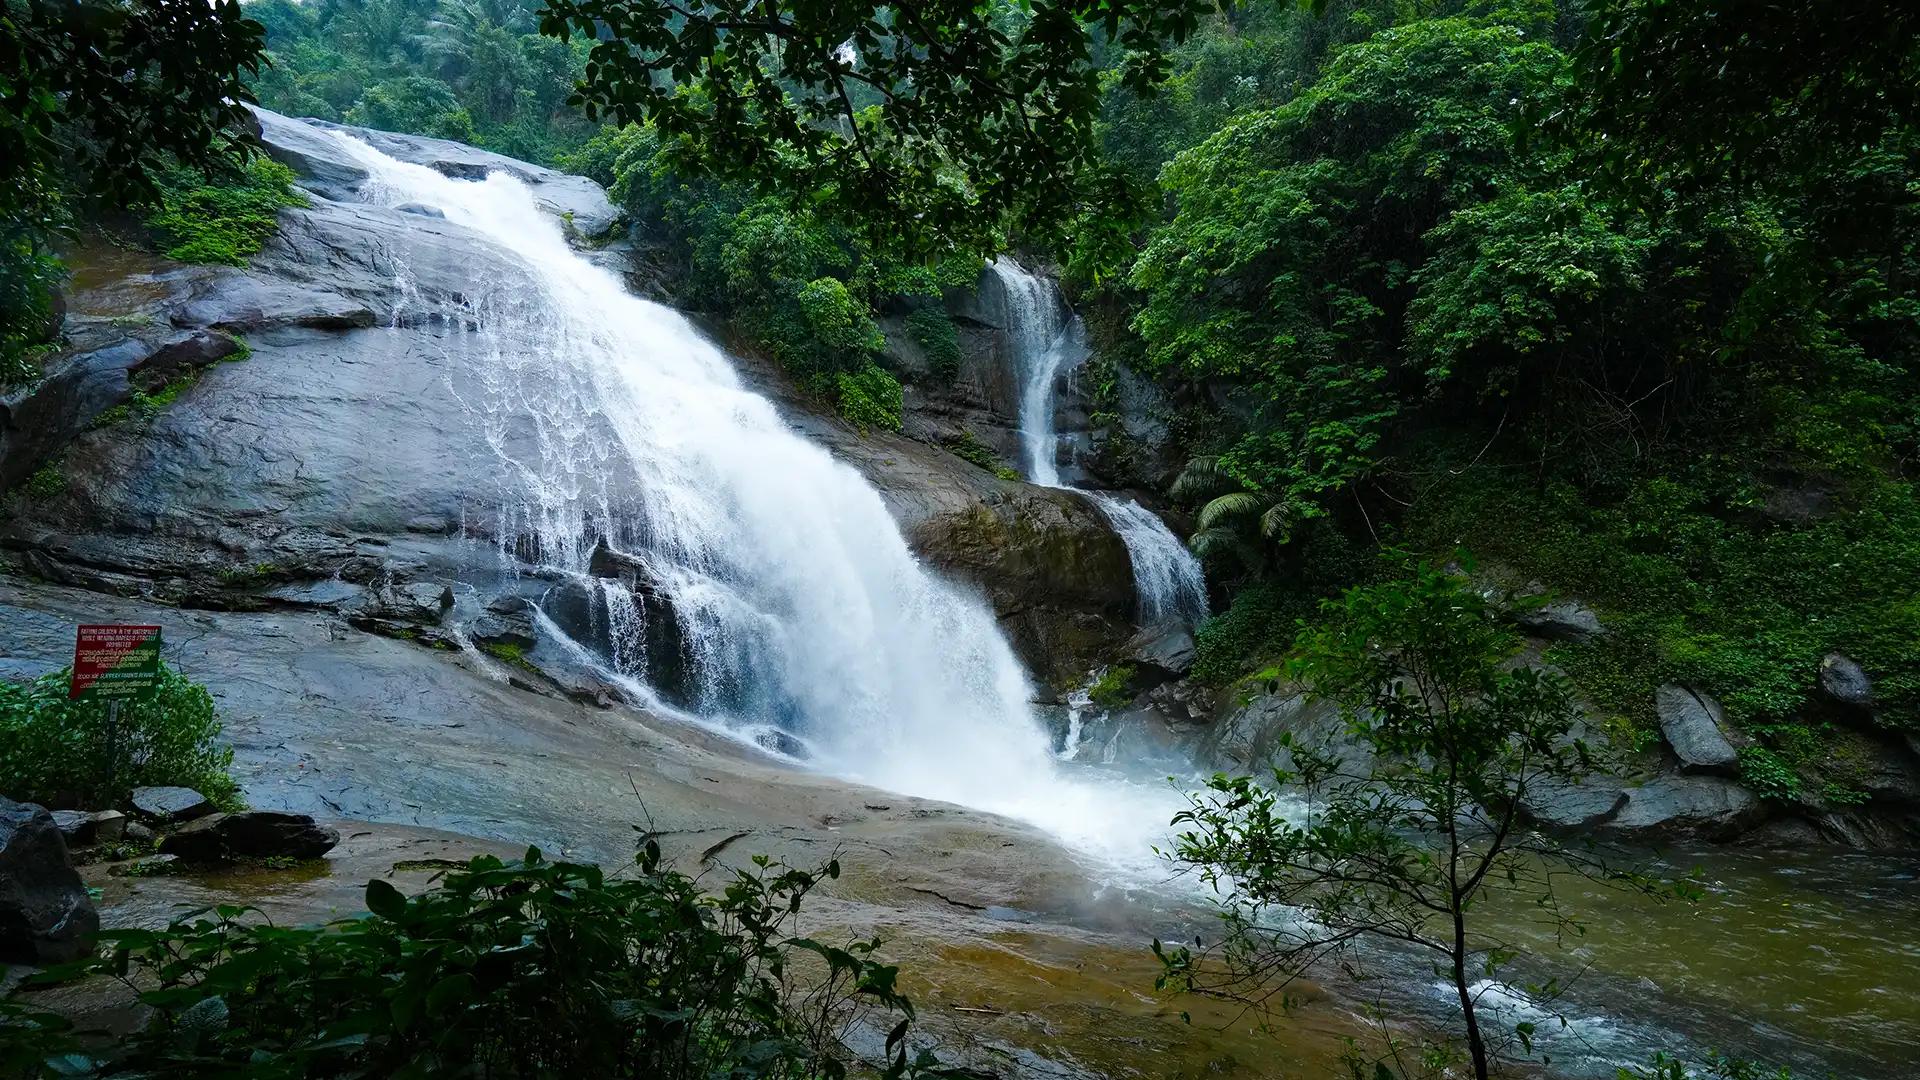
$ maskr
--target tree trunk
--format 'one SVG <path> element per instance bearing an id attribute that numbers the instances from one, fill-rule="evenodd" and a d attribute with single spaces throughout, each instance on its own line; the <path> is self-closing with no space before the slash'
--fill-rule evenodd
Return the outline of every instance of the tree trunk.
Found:
<path id="1" fill-rule="evenodd" d="M 1465 965 L 1467 955 L 1463 914 L 1456 905 L 1453 913 L 1454 931 L 1452 956 L 1454 982 L 1462 1009 L 1475 1080 L 1489 1080 L 1490 1070 L 1485 1046 L 1478 1025 L 1474 1002 L 1469 987 Z"/>

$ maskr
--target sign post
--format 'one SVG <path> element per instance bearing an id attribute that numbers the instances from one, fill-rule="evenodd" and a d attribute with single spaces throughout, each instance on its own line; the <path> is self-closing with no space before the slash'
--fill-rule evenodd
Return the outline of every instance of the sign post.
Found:
<path id="1" fill-rule="evenodd" d="M 158 685 L 163 628 L 156 625 L 95 625 L 78 626 L 69 692 L 70 700 L 104 699 L 107 713 L 106 751 L 117 772 L 124 741 L 121 726 L 121 709 L 126 700 L 147 695 Z"/>

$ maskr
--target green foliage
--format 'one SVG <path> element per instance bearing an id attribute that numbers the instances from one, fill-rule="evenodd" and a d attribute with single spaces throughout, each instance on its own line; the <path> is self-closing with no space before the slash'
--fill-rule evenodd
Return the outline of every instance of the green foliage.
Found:
<path id="1" fill-rule="evenodd" d="M 21 486 L 20 491 L 27 499 L 35 501 L 45 501 L 53 499 L 65 493 L 68 487 L 68 481 L 61 462 L 55 461 L 44 465 L 33 473 Z"/>
<path id="2" fill-rule="evenodd" d="M 1117 664 L 1107 667 L 1088 688 L 1090 700 L 1097 706 L 1106 710 L 1122 709 L 1134 699 L 1133 685 L 1136 669 L 1132 664 Z"/>
<path id="3" fill-rule="evenodd" d="M 1354 589 L 1323 605 L 1324 622 L 1302 630 L 1286 672 L 1314 693 L 1339 705 L 1346 731 L 1318 746 L 1283 732 L 1286 765 L 1274 769 L 1270 784 L 1219 775 L 1174 820 L 1180 832 L 1172 858 L 1220 894 L 1223 939 L 1211 957 L 1155 943 L 1165 967 L 1160 985 L 1251 1002 L 1264 1002 L 1289 983 L 1365 936 L 1391 939 L 1421 949 L 1453 983 L 1474 1076 L 1488 1077 L 1497 1042 L 1482 1032 L 1473 986 L 1515 955 L 1508 946 L 1478 933 L 1476 910 L 1497 894 L 1535 903 L 1540 918 L 1571 932 L 1579 926 L 1554 900 L 1556 875 L 1573 872 L 1658 896 L 1655 883 L 1609 868 L 1519 826 L 1515 816 L 1529 791 L 1546 782 L 1575 782 L 1599 769 L 1596 759 L 1573 733 L 1581 713 L 1567 680 L 1536 667 L 1510 664 L 1521 643 L 1487 600 L 1459 577 L 1416 562 L 1404 577 Z M 1305 805 L 1276 793 L 1290 784 L 1303 790 Z"/>
<path id="4" fill-rule="evenodd" d="M 794 376 L 817 391 L 835 383 L 835 375 L 860 371 L 869 365 L 867 360 L 884 348 L 884 340 L 869 309 L 852 295 L 840 280 L 821 276 L 799 287 L 783 304 L 764 301 L 760 316 L 769 352 Z"/>
<path id="5" fill-rule="evenodd" d="M 1916 52 L 1920 49 L 1920 13 L 1903 4 L 1845 6 L 1780 5 L 1753 10 L 1729 0 L 1623 0 L 1588 8 L 1589 24 L 1574 57 L 1585 93 L 1578 108 L 1554 118 L 1560 136 L 1592 158 L 1588 171 L 1652 199 L 1663 189 L 1741 182 L 1757 184 L 1801 183 L 1906 125 L 1920 112 L 1920 91 L 1913 76 Z"/>
<path id="6" fill-rule="evenodd" d="M 1617 1080 L 1792 1080 L 1792 1072 L 1783 1066 L 1773 1070 L 1757 1063 L 1712 1053 L 1696 1067 L 1663 1052 L 1656 1053 L 1648 1066 L 1641 1068 L 1620 1068 L 1616 1074 Z"/>
<path id="7" fill-rule="evenodd" d="M 864 432 L 871 427 L 897 432 L 902 426 L 902 387 L 896 376 L 875 364 L 869 363 L 856 372 L 841 372 L 837 377 L 838 391 L 836 403 L 839 414 Z"/>
<path id="8" fill-rule="evenodd" d="M 1224 685 L 1250 669 L 1261 660 L 1283 653 L 1297 631 L 1297 623 L 1312 611 L 1312 602 L 1294 588 L 1265 583 L 1239 590 L 1227 609 L 1209 618 L 1195 633 L 1196 654 L 1192 677 L 1212 685 Z"/>
<path id="9" fill-rule="evenodd" d="M 159 182 L 159 203 L 145 220 L 159 237 L 169 257 L 187 262 L 244 265 L 247 257 L 258 251 L 276 230 L 279 209 L 306 205 L 306 199 L 292 187 L 294 176 L 288 167 L 265 157 L 256 157 L 246 164 L 242 178 L 228 184 L 177 169 L 164 175 Z"/>
<path id="10" fill-rule="evenodd" d="M 155 1018 L 114 1048 L 109 1071 L 142 1075 L 628 1077 L 650 1080 L 838 1080 L 860 1068 L 838 1038 L 855 1023 L 875 1024 L 885 1034 L 885 1061 L 869 1074 L 893 1078 L 934 1074 L 932 1058 L 907 1049 L 912 1004 L 897 990 L 897 970 L 876 960 L 877 939 L 833 945 L 798 933 L 802 900 L 840 868 L 794 869 L 758 858 L 714 895 L 665 865 L 650 838 L 634 868 L 612 877 L 593 866 L 546 860 L 536 848 L 514 863 L 483 855 L 447 873 L 434 888 L 409 898 L 379 878 L 366 884 L 367 916 L 315 927 L 278 927 L 235 905 L 187 913 L 164 928 L 103 931 L 104 955 L 40 977 L 42 983 L 90 971 L 130 980 Z M 0 1023 L 41 1024 L 14 1003 Z"/>
<path id="11" fill-rule="evenodd" d="M 1741 749 L 1739 756 L 1740 779 L 1746 787 L 1766 799 L 1788 802 L 1797 800 L 1801 793 L 1801 782 L 1797 771 L 1766 747 L 1753 746 Z"/>
<path id="12" fill-rule="evenodd" d="M 247 12 L 266 26 L 272 64 L 250 84 L 264 105 L 275 110 L 386 130 L 453 139 L 536 162 L 551 163 L 579 149 L 595 128 L 565 103 L 584 67 L 585 50 L 530 32 L 538 4 L 512 0 L 347 0 L 315 6 L 283 0 L 247 0 Z"/>
<path id="13" fill-rule="evenodd" d="M 1511 125 L 1526 104 L 1554 91 L 1565 63 L 1558 51 L 1506 22 L 1447 18 L 1396 26 L 1335 52 L 1315 84 L 1280 108 L 1246 114 L 1167 164 L 1161 178 L 1178 211 L 1154 236 L 1132 270 L 1131 283 L 1146 295 L 1133 324 L 1147 344 L 1148 363 L 1166 373 L 1233 385 L 1255 411 L 1245 431 L 1218 454 L 1219 470 L 1246 491 L 1264 493 L 1281 516 L 1292 522 L 1323 515 L 1327 497 L 1370 471 L 1396 418 L 1445 374 L 1398 352 L 1407 308 L 1409 271 L 1422 258 L 1422 237 L 1462 210 L 1527 177 L 1533 166 L 1518 155 Z M 1459 241 L 1492 223 L 1461 223 Z"/>
<path id="14" fill-rule="evenodd" d="M 62 670 L 25 682 L 0 682 L 0 795 L 55 807 L 107 808 L 123 804 L 136 786 L 175 785 L 193 788 L 221 806 L 238 806 L 239 788 L 229 774 L 233 751 L 218 741 L 222 729 L 208 691 L 163 665 L 158 687 L 145 697 L 123 703 L 115 720 L 104 701 L 68 699 L 69 671 Z"/>
<path id="15" fill-rule="evenodd" d="M 936 307 L 922 307 L 910 313 L 906 320 L 908 332 L 926 355 L 932 377 L 937 384 L 951 384 L 957 375 L 961 359 L 961 353 L 956 326 L 944 310 Z"/>
<path id="16" fill-rule="evenodd" d="M 477 139 L 472 118 L 448 85 L 434 78 L 415 75 L 386 80 L 369 87 L 357 102 L 345 112 L 345 122 L 378 130 L 413 133 L 471 143 Z"/>
<path id="17" fill-rule="evenodd" d="M 1755 486 L 1745 470 L 1706 456 L 1635 482 L 1605 502 L 1568 483 L 1552 483 L 1543 494 L 1512 482 L 1509 469 L 1482 466 L 1441 489 L 1411 522 L 1411 537 L 1428 548 L 1459 543 L 1600 606 L 1612 632 L 1600 642 L 1562 649 L 1568 670 L 1610 710 L 1643 716 L 1653 685 L 1680 681 L 1716 695 L 1736 723 L 1761 727 L 1793 723 L 1809 701 L 1821 657 L 1836 649 L 1858 660 L 1875 678 L 1880 718 L 1894 727 L 1920 727 L 1920 610 L 1909 585 L 1920 576 L 1920 496 L 1909 483 L 1867 478 L 1819 519 L 1791 522 L 1753 521 L 1769 494 Z"/>
<path id="18" fill-rule="evenodd" d="M 540 17 L 541 32 L 591 45 L 577 97 L 592 118 L 655 125 L 673 143 L 684 166 L 805 196 L 825 212 L 874 238 L 918 252 L 964 248 L 985 254 L 998 249 L 1001 224 L 1010 221 L 1032 235 L 1059 235 L 1088 208 L 1094 224 L 1139 201 L 1138 187 L 1099 159 L 1093 132 L 1103 76 L 1140 92 L 1160 82 L 1167 70 L 1165 45 L 1191 34 L 1206 6 L 1120 0 L 1098 7 L 1042 0 L 1015 9 L 949 0 L 915 6 L 910 14 L 868 2 L 814 6 L 723 1 L 689 8 L 628 0 L 550 0 Z"/>
<path id="19" fill-rule="evenodd" d="M 258 69 L 262 28 L 243 18 L 234 0 L 184 7 L 167 0 L 82 0 L 66 3 L 7 3 L 0 12 L 0 204 L 0 390 L 30 381 L 39 375 L 39 348 L 59 335 L 55 294 L 66 276 L 54 248 L 73 225 L 78 205 L 97 198 L 116 203 L 152 195 L 152 177 L 177 159 L 202 168 L 228 164 L 244 156 L 245 102 L 241 73 Z"/>

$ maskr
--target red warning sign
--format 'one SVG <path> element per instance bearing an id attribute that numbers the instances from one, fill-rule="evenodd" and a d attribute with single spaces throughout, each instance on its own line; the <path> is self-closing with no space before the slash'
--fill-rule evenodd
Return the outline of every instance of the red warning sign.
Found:
<path id="1" fill-rule="evenodd" d="M 82 625 L 78 627 L 69 698 L 126 698 L 138 696 L 152 689 L 158 682 L 162 627 L 155 625 Z"/>

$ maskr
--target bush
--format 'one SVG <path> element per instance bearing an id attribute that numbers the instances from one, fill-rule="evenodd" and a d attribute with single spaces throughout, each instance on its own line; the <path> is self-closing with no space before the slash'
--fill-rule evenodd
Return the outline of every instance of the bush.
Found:
<path id="1" fill-rule="evenodd" d="M 1196 659 L 1191 673 L 1197 680 L 1214 685 L 1226 684 L 1267 660 L 1284 653 L 1297 631 L 1299 620 L 1310 612 L 1313 600 L 1305 593 L 1280 584 L 1258 584 L 1240 591 L 1226 610 L 1208 619 L 1195 634 Z"/>
<path id="2" fill-rule="evenodd" d="M 941 309 L 928 307 L 916 310 L 907 317 L 906 322 L 909 333 L 928 358 L 930 373 L 937 382 L 949 385 L 957 375 L 961 357 L 956 327 L 949 316 Z"/>
<path id="3" fill-rule="evenodd" d="M 178 785 L 196 789 L 218 805 L 238 806 L 238 787 L 229 774 L 233 751 L 217 741 L 222 729 L 208 690 L 162 665 L 158 687 L 146 698 L 124 702 L 116 723 L 104 701 L 68 699 L 70 672 L 67 668 L 27 682 L 0 682 L 0 795 L 53 807 L 99 808 L 123 805 L 135 786 Z"/>
<path id="4" fill-rule="evenodd" d="M 163 930 L 123 929 L 101 933 L 111 952 L 48 976 L 54 980 L 92 971 L 133 978 L 155 1020 L 121 1044 L 115 1069 L 152 1075 L 593 1077 L 661 1080 L 846 1077 L 851 1064 L 838 1036 L 856 1022 L 872 1020 L 887 1032 L 885 1077 L 925 1075 L 932 1058 L 909 1058 L 905 1042 L 913 1006 L 896 988 L 896 969 L 873 960 L 876 939 L 836 947 L 795 934 L 801 902 L 821 880 L 838 876 L 837 862 L 806 872 L 758 859 L 714 897 L 664 864 L 650 840 L 629 875 L 606 877 L 598 867 L 545 860 L 536 848 L 517 863 L 479 856 L 428 891 L 408 899 L 379 878 L 366 884 L 368 916 L 311 928 L 280 928 L 246 918 L 246 909 L 224 906 L 184 916 Z"/>
<path id="5" fill-rule="evenodd" d="M 1090 700 L 1098 707 L 1107 710 L 1122 708 L 1131 702 L 1134 697 L 1132 686 L 1137 669 L 1131 664 L 1119 664 L 1108 667 L 1088 689 Z"/>
<path id="6" fill-rule="evenodd" d="M 258 251 L 275 232 L 279 209 L 307 205 L 304 197 L 292 187 L 294 175 L 288 167 L 263 156 L 256 156 L 246 164 L 243 176 L 236 183 L 219 183 L 178 168 L 159 179 L 160 203 L 147 217 L 147 224 L 159 236 L 168 257 L 186 262 L 243 265 L 247 257 Z"/>
<path id="7" fill-rule="evenodd" d="M 838 375 L 838 410 L 841 416 L 860 428 L 863 433 L 871 427 L 897 431 L 902 427 L 902 387 L 897 378 L 879 366 L 870 363 L 857 372 Z"/>

